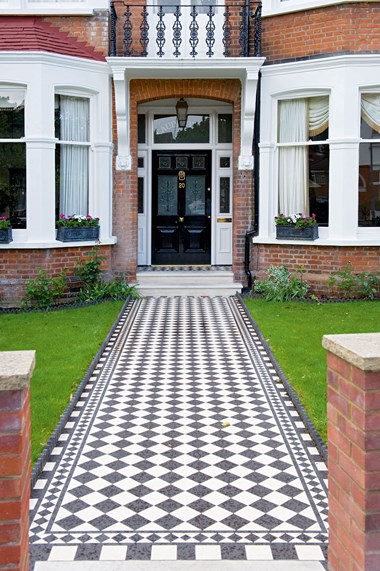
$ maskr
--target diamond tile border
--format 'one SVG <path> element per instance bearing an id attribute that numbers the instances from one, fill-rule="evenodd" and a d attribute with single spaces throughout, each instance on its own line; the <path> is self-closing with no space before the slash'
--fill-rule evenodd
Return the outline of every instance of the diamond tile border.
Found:
<path id="1" fill-rule="evenodd" d="M 328 458 L 328 449 L 320 435 L 311 420 L 286 376 L 283 372 L 275 357 L 260 330 L 258 325 L 253 318 L 245 304 L 242 296 L 238 292 L 236 295 L 236 303 L 240 314 L 248 330 L 254 338 L 256 343 L 260 342 L 270 362 L 271 366 L 269 370 L 273 374 L 277 374 L 295 408 L 312 439 L 323 461 L 327 464 Z"/>
<path id="2" fill-rule="evenodd" d="M 50 445 L 50 453 L 46 452 L 44 459 L 50 461 L 44 466 L 42 461 L 39 466 L 40 477 L 34 488 L 34 508 L 38 513 L 38 506 L 47 486 L 55 478 L 57 489 L 50 490 L 51 495 L 44 512 L 38 514 L 34 521 L 32 555 L 33 560 L 56 560 L 56 554 L 65 552 L 70 560 L 103 559 L 107 556 L 116 556 L 115 547 L 122 560 L 124 551 L 126 559 L 161 559 L 165 552 L 167 559 L 206 559 L 212 556 L 218 559 L 253 559 L 251 547 L 259 547 L 273 559 L 301 559 L 306 556 L 301 547 L 314 547 L 313 553 L 326 555 L 327 534 L 320 530 L 313 532 L 272 533 L 273 517 L 266 514 L 266 501 L 263 497 L 258 503 L 262 514 L 261 519 L 266 531 L 254 534 L 240 530 L 239 525 L 236 532 L 206 534 L 201 531 L 185 533 L 169 533 L 171 522 L 167 522 L 167 531 L 145 533 L 139 529 L 138 533 L 130 534 L 102 532 L 107 526 L 107 514 L 95 519 L 99 532 L 82 534 L 78 547 L 78 532 L 72 535 L 71 527 L 75 528 L 75 522 L 68 521 L 66 535 L 46 534 L 41 543 L 40 527 L 60 497 L 58 489 L 75 457 L 75 453 L 84 437 L 104 387 L 111 377 L 111 373 L 118 373 L 118 361 L 135 319 L 141 302 L 127 302 L 124 307 L 117 322 L 103 345 L 103 349 L 78 390 L 76 406 L 71 406 L 64 418 L 70 422 L 61 422 Z M 242 338 L 235 342 L 235 349 L 245 346 L 252 357 L 257 377 L 264 379 L 263 386 L 271 403 L 274 415 L 280 418 L 285 442 L 289 440 L 293 456 L 298 459 L 299 471 L 310 490 L 310 496 L 324 520 L 327 514 L 326 499 L 317 474 L 321 474 L 320 456 L 306 428 L 299 421 L 297 409 L 284 388 L 274 363 L 244 309 L 242 301 L 237 298 L 216 298 L 215 304 L 228 304 Z M 105 514 L 112 506 L 112 493 L 102 508 Z M 233 479 L 227 479 L 225 488 L 231 487 L 231 502 L 234 492 Z M 303 516 L 295 515 L 293 520 L 302 530 Z M 73 519 L 77 509 L 81 510 L 81 504 L 74 501 L 72 507 Z M 229 329 L 218 331 L 222 337 L 228 338 Z M 297 505 L 289 499 L 289 509 L 297 511 Z M 55 466 L 59 459 L 63 460 L 53 476 Z M 200 494 L 197 507 L 202 512 Z M 87 462 L 89 475 L 91 475 L 91 462 Z M 173 518 L 170 508 L 167 518 Z M 144 480 L 138 482 L 143 490 Z M 281 469 L 280 458 L 276 469 Z M 293 496 L 289 485 L 289 498 Z M 235 510 L 231 503 L 231 509 L 233 515 Z M 203 487 L 201 478 L 198 487 Z M 135 522 L 138 529 L 141 522 Z M 314 469 L 310 471 L 310 461 Z M 161 518 L 165 528 L 165 518 Z"/>
<path id="3" fill-rule="evenodd" d="M 46 444 L 40 456 L 34 465 L 31 476 L 31 487 L 33 488 L 37 481 L 42 475 L 44 468 L 52 453 L 67 424 L 68 421 L 78 403 L 78 401 L 84 397 L 84 391 L 90 379 L 104 364 L 105 359 L 113 346 L 125 323 L 133 306 L 133 301 L 129 296 L 126 300 L 109 332 L 90 365 L 65 411 L 59 421 L 53 433 Z M 54 464 L 57 460 L 53 457 Z"/>

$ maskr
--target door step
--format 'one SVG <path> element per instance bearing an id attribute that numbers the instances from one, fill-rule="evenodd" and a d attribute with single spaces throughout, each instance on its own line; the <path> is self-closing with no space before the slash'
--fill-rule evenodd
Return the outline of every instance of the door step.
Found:
<path id="1" fill-rule="evenodd" d="M 194 267 L 188 270 L 183 267 L 176 269 L 170 268 L 158 269 L 154 267 L 151 271 L 145 269 L 137 272 L 136 281 L 137 289 L 142 296 L 160 297 L 161 296 L 171 297 L 178 296 L 231 296 L 242 290 L 242 283 L 234 281 L 232 270 L 218 269 L 211 267 L 208 269 L 197 269 Z"/>

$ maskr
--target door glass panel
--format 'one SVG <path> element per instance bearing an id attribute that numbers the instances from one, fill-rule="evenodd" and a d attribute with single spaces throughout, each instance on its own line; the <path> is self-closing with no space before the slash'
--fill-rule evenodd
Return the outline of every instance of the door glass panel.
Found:
<path id="1" fill-rule="evenodd" d="M 183 130 L 178 127 L 177 117 L 174 115 L 170 116 L 156 115 L 154 117 L 154 143 L 161 143 L 165 144 L 172 143 L 209 143 L 209 115 L 188 115 L 187 124 Z"/>
<path id="2" fill-rule="evenodd" d="M 188 176 L 186 182 L 186 216 L 195 215 L 205 215 L 205 176 L 200 175 L 198 176 Z"/>
<path id="3" fill-rule="evenodd" d="M 142 177 L 138 177 L 138 214 L 144 214 L 144 178 Z"/>
<path id="4" fill-rule="evenodd" d="M 219 209 L 220 213 L 229 213 L 230 211 L 230 178 L 228 177 L 221 177 L 220 180 L 220 202 Z"/>
<path id="5" fill-rule="evenodd" d="M 168 216 L 177 215 L 177 177 L 172 175 L 158 175 L 158 201 L 157 214 L 160 216 Z"/>

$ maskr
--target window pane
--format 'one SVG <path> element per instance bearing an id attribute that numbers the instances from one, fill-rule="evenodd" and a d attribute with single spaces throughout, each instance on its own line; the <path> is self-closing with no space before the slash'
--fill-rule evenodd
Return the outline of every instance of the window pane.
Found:
<path id="1" fill-rule="evenodd" d="M 20 138 L 24 136 L 24 95 L 19 91 L 14 91 L 10 90 L 4 91 L 0 91 L 0 138 Z"/>
<path id="2" fill-rule="evenodd" d="M 62 141 L 89 142 L 89 100 L 85 98 L 74 97 L 68 96 L 56 95 L 55 102 L 55 136 Z"/>
<path id="3" fill-rule="evenodd" d="M 380 142 L 378 143 L 360 143 L 359 160 L 359 226 L 380 226 Z"/>
<path id="4" fill-rule="evenodd" d="M 218 117 L 218 143 L 232 143 L 232 114 L 219 114 Z"/>
<path id="5" fill-rule="evenodd" d="M 61 214 L 68 216 L 77 214 L 84 215 L 91 214 L 88 210 L 89 170 L 89 146 L 82 145 L 58 144 L 56 150 L 56 201 L 57 217 Z M 55 129 L 56 137 L 63 141 L 82 142 L 89 142 L 89 99 L 71 96 L 57 95 L 55 99 Z"/>
<path id="6" fill-rule="evenodd" d="M 220 177 L 220 197 L 219 212 L 224 214 L 230 213 L 230 177 Z"/>
<path id="7" fill-rule="evenodd" d="M 368 124 L 362 116 L 361 121 L 361 138 L 364 139 L 380 139 L 380 133 L 373 127 Z"/>
<path id="8" fill-rule="evenodd" d="M 144 178 L 139 176 L 138 181 L 138 214 L 143 214 L 144 212 Z"/>
<path id="9" fill-rule="evenodd" d="M 0 143 L 0 215 L 10 217 L 13 228 L 26 228 L 26 145 L 22 143 Z"/>
<path id="10" fill-rule="evenodd" d="M 221 157 L 220 160 L 220 168 L 230 168 L 230 157 Z"/>
<path id="11" fill-rule="evenodd" d="M 177 206 L 178 204 L 177 181 L 177 177 L 172 175 L 158 175 L 158 184 L 157 199 L 158 203 L 157 208 L 157 214 L 160 216 L 166 216 L 177 215 L 178 210 Z"/>
<path id="12" fill-rule="evenodd" d="M 309 190 L 309 214 L 315 214 L 319 225 L 328 225 L 329 199 L 329 149 L 328 145 L 318 145 L 316 146 L 310 146 L 308 155 L 309 161 L 309 180 L 308 184 Z"/>
<path id="13" fill-rule="evenodd" d="M 279 147 L 279 161 L 278 165 L 279 177 L 279 212 L 288 215 L 299 213 L 310 214 L 315 214 L 319 225 L 328 225 L 329 193 L 329 145 L 323 144 L 328 138 L 329 100 L 327 96 L 306 98 L 283 101 L 279 103 L 278 126 L 278 141 L 286 145 Z M 317 145 L 294 145 L 291 143 L 306 143 L 310 141 L 322 143 Z"/>
<path id="14" fill-rule="evenodd" d="M 146 142 L 146 116 L 143 114 L 139 114 L 138 117 L 138 144 L 145 144 Z"/>
<path id="15" fill-rule="evenodd" d="M 186 128 L 180 129 L 175 115 L 169 116 L 155 115 L 154 120 L 154 143 L 208 143 L 209 141 L 209 115 L 189 115 Z"/>

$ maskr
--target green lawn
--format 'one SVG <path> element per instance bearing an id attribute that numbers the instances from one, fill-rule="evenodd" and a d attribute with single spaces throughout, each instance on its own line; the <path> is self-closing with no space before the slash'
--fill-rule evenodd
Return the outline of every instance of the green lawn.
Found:
<path id="1" fill-rule="evenodd" d="M 70 398 L 79 384 L 116 318 L 122 306 L 122 302 L 109 302 L 81 308 L 69 309 L 50 312 L 35 312 L 0 315 L 1 330 L 0 351 L 36 349 L 36 366 L 31 385 L 32 429 L 32 462 L 35 462 L 54 429 Z"/>
<path id="2" fill-rule="evenodd" d="M 326 334 L 380 332 L 380 302 L 352 302 L 319 304 L 295 302 L 267 302 L 261 299 L 245 299 L 246 304 L 273 352 L 277 360 L 307 411 L 312 421 L 322 438 L 326 441 L 326 352 L 322 347 L 322 337 Z"/>

